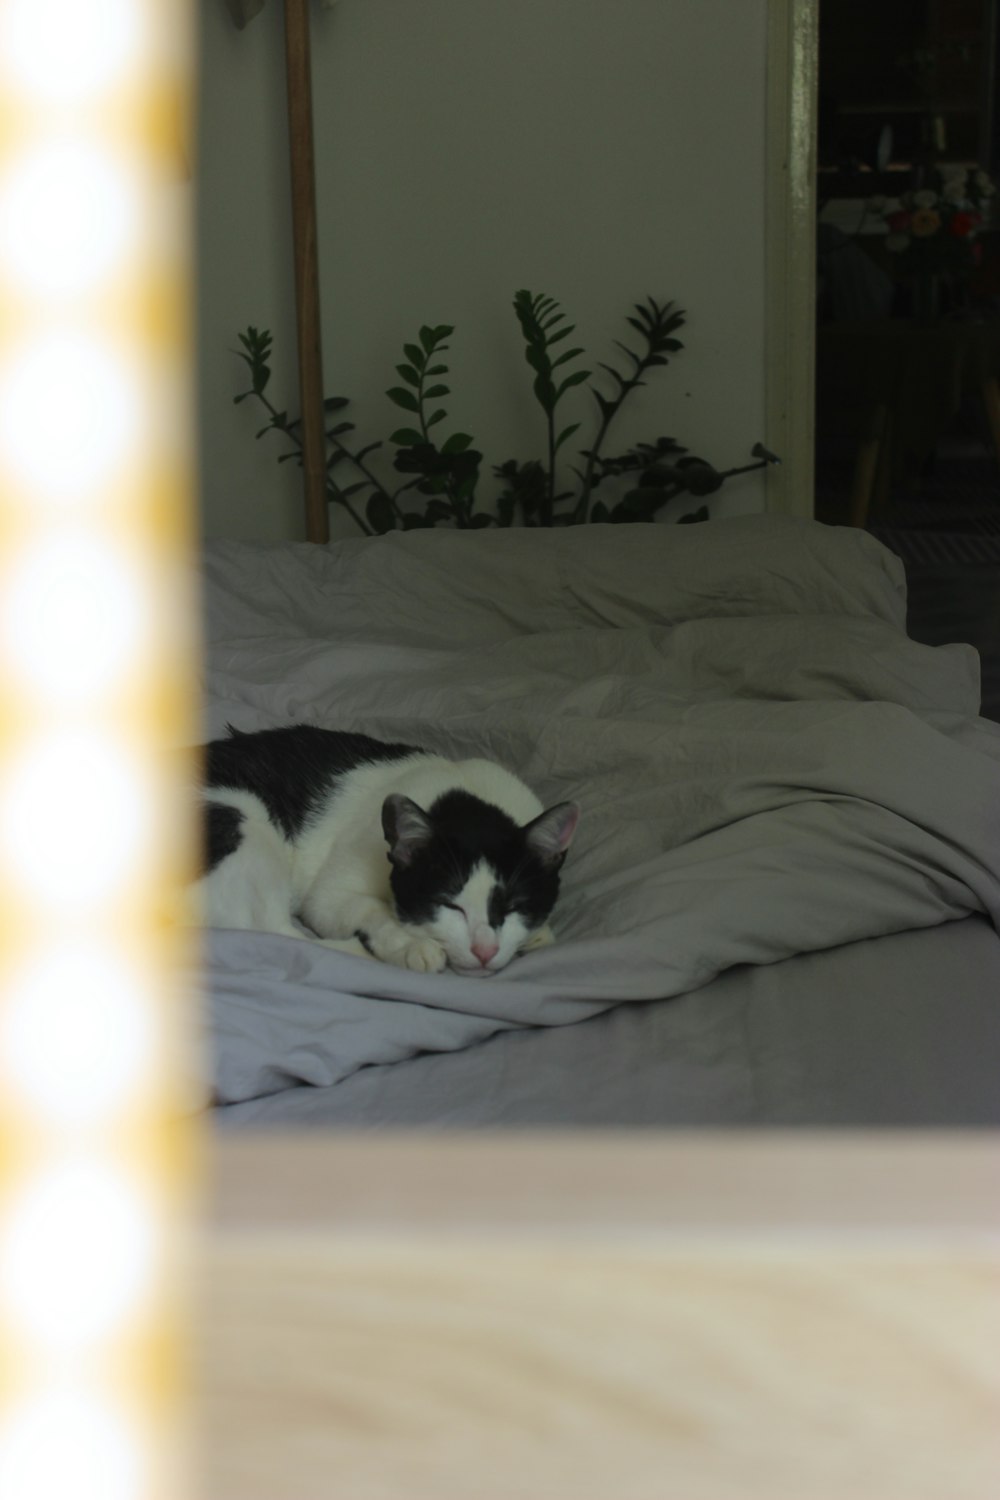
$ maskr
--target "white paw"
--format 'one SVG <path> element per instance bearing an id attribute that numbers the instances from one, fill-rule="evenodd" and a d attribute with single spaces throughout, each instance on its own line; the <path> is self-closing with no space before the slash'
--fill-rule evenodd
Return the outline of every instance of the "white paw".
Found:
<path id="1" fill-rule="evenodd" d="M 431 937 L 418 937 L 410 940 L 392 960 L 400 966 L 419 972 L 433 973 L 442 971 L 446 966 L 446 953 L 442 944 Z"/>

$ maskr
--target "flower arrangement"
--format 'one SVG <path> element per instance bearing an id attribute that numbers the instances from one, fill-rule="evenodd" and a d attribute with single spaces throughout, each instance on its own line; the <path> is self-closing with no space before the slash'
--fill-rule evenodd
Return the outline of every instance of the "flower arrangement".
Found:
<path id="1" fill-rule="evenodd" d="M 996 187 L 986 170 L 960 167 L 934 168 L 927 185 L 901 195 L 898 208 L 889 211 L 889 201 L 883 198 L 872 200 L 869 207 L 884 218 L 887 230 L 886 249 L 895 256 L 901 274 L 914 276 L 944 274 L 967 275 L 979 261 L 982 248 L 976 237 L 989 216 Z"/>

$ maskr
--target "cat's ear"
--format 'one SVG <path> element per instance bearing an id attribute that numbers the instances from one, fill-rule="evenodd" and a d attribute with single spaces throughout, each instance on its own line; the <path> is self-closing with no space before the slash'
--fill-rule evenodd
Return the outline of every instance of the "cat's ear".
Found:
<path id="1" fill-rule="evenodd" d="M 411 799 L 401 794 L 390 794 L 384 801 L 382 809 L 382 824 L 384 835 L 389 846 L 389 857 L 394 863 L 407 864 L 419 850 L 429 842 L 433 832 L 431 823 L 426 813 Z"/>
<path id="2" fill-rule="evenodd" d="M 580 808 L 575 802 L 563 802 L 552 806 L 524 827 L 524 832 L 527 845 L 543 864 L 551 865 L 561 863 L 570 845 L 580 817 Z"/>

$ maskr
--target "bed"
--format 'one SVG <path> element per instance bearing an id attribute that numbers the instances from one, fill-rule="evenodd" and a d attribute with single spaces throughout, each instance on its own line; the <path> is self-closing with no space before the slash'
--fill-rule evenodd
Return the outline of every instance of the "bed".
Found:
<path id="1" fill-rule="evenodd" d="M 922 647 L 905 636 L 905 583 L 898 559 L 862 531 L 756 515 L 689 527 L 648 526 L 398 534 L 327 545 L 212 542 L 205 550 L 206 736 L 303 720 L 403 740 L 451 755 L 486 754 L 511 765 L 547 801 L 575 797 L 585 809 L 556 913 L 557 945 L 524 956 L 490 981 L 414 974 L 296 940 L 260 933 L 208 932 L 204 946 L 209 1083 L 220 1127 L 290 1125 L 985 1125 L 1000 1121 L 1000 938 L 1000 727 L 978 717 L 978 658 L 969 646 Z"/>

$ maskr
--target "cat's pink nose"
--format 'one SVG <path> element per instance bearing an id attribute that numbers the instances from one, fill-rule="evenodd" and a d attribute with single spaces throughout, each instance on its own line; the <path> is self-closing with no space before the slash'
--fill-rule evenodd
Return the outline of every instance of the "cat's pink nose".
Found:
<path id="1" fill-rule="evenodd" d="M 493 940 L 474 942 L 471 946 L 472 953 L 484 967 L 495 956 L 499 949 L 499 944 Z"/>

